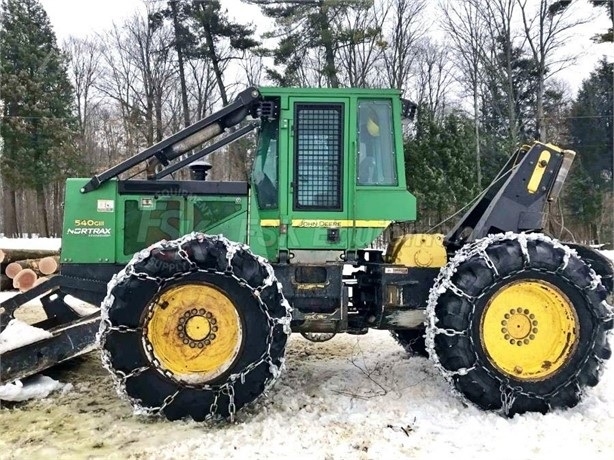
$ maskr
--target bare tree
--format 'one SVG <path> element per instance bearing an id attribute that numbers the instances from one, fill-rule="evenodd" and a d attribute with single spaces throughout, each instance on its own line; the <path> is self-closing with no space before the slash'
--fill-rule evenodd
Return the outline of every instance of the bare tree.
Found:
<path id="1" fill-rule="evenodd" d="M 249 51 L 243 51 L 243 57 L 239 62 L 240 67 L 244 70 L 246 85 L 251 86 L 256 86 L 260 85 L 263 78 L 263 71 L 265 67 L 263 54 L 261 53 Z"/>
<path id="2" fill-rule="evenodd" d="M 456 64 L 460 72 L 460 82 L 469 87 L 473 102 L 473 116 L 475 128 L 475 143 L 477 178 L 477 186 L 481 188 L 482 177 L 481 168 L 480 133 L 480 97 L 482 72 L 485 53 L 484 47 L 488 42 L 488 38 L 486 21 L 475 2 L 468 1 L 440 3 L 440 9 L 443 14 L 442 26 L 450 39 L 451 49 L 457 57 Z"/>
<path id="3" fill-rule="evenodd" d="M 351 87 L 366 87 L 373 86 L 375 82 L 373 76 L 377 68 L 377 64 L 382 55 L 384 44 L 382 37 L 382 31 L 388 10 L 382 8 L 379 3 L 372 6 L 367 4 L 351 9 L 342 9 L 339 14 L 332 21 L 333 25 L 338 32 L 337 57 L 338 67 L 345 75 L 347 85 Z"/>
<path id="4" fill-rule="evenodd" d="M 516 144 L 520 137 L 516 103 L 517 97 L 515 90 L 513 65 L 514 61 L 513 55 L 515 40 L 513 29 L 514 9 L 516 0 L 492 0 L 485 2 L 478 0 L 470 0 L 480 11 L 487 27 L 490 45 L 488 52 L 484 54 L 485 67 L 491 80 L 498 81 L 505 89 L 507 114 L 501 114 L 507 117 L 510 143 Z M 502 49 L 503 61 L 503 66 L 501 66 L 501 53 L 498 49 Z"/>
<path id="5" fill-rule="evenodd" d="M 433 116 L 439 117 L 445 114 L 447 98 L 453 78 L 449 53 L 445 50 L 437 43 L 425 38 L 421 43 L 417 59 L 418 63 L 417 84 L 417 99 L 419 104 L 427 108 Z"/>
<path id="6" fill-rule="evenodd" d="M 525 38 L 534 60 L 537 72 L 536 117 L 536 138 L 540 140 L 548 137 L 547 124 L 544 115 L 544 94 L 546 90 L 545 82 L 549 75 L 553 75 L 571 62 L 569 55 L 559 59 L 554 56 L 555 52 L 568 43 L 572 30 L 579 25 L 586 23 L 591 19 L 579 13 L 578 2 L 540 0 L 536 8 L 531 9 L 527 4 L 527 0 L 516 0 L 520 10 Z M 536 5 L 535 0 L 530 5 Z"/>
<path id="7" fill-rule="evenodd" d="M 177 75 L 171 49 L 172 33 L 168 27 L 155 28 L 144 18 L 135 15 L 120 26 L 116 25 L 103 39 L 106 46 L 104 54 L 105 73 L 98 88 L 109 98 L 117 103 L 121 111 L 121 116 L 128 141 L 126 147 L 133 151 L 140 145 L 150 145 L 163 138 L 166 126 L 164 110 L 172 94 Z"/>
<path id="8" fill-rule="evenodd" d="M 211 109 L 218 101 L 219 97 L 216 100 L 217 90 L 217 85 L 213 71 L 207 60 L 203 59 L 193 60 L 188 61 L 187 65 L 189 70 L 187 75 L 190 100 L 192 105 L 192 111 L 197 119 L 204 118 Z"/>
<path id="9" fill-rule="evenodd" d="M 102 74 L 101 47 L 97 37 L 89 37 L 85 38 L 69 37 L 62 47 L 69 57 L 69 73 L 74 89 L 79 135 L 77 142 L 78 147 L 84 155 L 86 162 L 94 167 L 98 160 L 96 152 L 97 148 L 96 136 L 97 122 L 95 116 L 96 110 L 101 102 L 101 94 L 96 90 L 96 85 Z M 58 189 L 55 193 L 59 196 L 62 191 Z"/>
<path id="10" fill-rule="evenodd" d="M 411 68 L 416 59 L 418 51 L 417 43 L 425 35 L 428 26 L 422 15 L 426 7 L 426 0 L 389 0 L 384 9 L 390 10 L 387 31 L 385 35 L 386 46 L 383 53 L 384 65 L 386 76 L 386 85 L 403 90 L 408 90 L 408 79 L 412 72 Z"/>
<path id="11" fill-rule="evenodd" d="M 72 79 L 75 94 L 77 115 L 81 134 L 85 135 L 86 126 L 88 122 L 88 117 L 90 109 L 95 102 L 95 84 L 101 74 L 101 55 L 100 44 L 95 37 L 81 38 L 70 36 L 64 44 L 63 49 L 68 54 L 69 60 L 69 74 Z"/>

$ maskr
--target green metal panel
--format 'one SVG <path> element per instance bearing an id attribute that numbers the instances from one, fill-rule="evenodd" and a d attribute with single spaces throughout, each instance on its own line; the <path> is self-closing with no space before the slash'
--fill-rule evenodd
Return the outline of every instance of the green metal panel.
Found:
<path id="1" fill-rule="evenodd" d="M 187 214 L 185 201 L 182 197 L 174 196 L 165 196 L 157 197 L 149 195 L 119 195 L 118 200 L 118 208 L 117 215 L 118 219 L 117 250 L 117 261 L 123 263 L 128 262 L 135 253 L 158 241 L 175 239 L 185 234 L 185 227 L 184 222 Z"/>
<path id="2" fill-rule="evenodd" d="M 253 252 L 270 260 L 277 260 L 280 243 L 280 229 L 279 210 L 262 210 L 258 209 L 257 202 L 253 194 L 250 197 L 251 201 L 249 217 L 248 236 L 247 243 Z"/>
<path id="3" fill-rule="evenodd" d="M 247 243 L 248 211 L 248 197 L 221 196 L 192 196 L 188 197 L 187 232 L 196 231 L 212 234 L 221 234 L 230 240 L 243 243 Z M 194 223 L 190 227 L 190 222 Z"/>
<path id="4" fill-rule="evenodd" d="M 118 198 L 118 214 L 117 261 L 123 263 L 129 261 L 133 254 L 160 240 L 169 240 L 178 238 L 193 231 L 198 231 L 210 234 L 222 234 L 233 241 L 246 242 L 248 197 L 196 195 L 186 197 L 178 196 L 162 196 L 125 194 Z"/>
<path id="5" fill-rule="evenodd" d="M 350 98 L 328 97 L 324 100 L 320 98 L 303 96 L 299 98 L 293 97 L 289 98 L 289 109 L 286 113 L 291 128 L 287 130 L 288 142 L 287 183 L 291 184 L 285 216 L 289 222 L 287 237 L 287 249 L 298 249 L 346 250 L 349 244 L 349 230 L 345 224 L 350 218 L 350 196 L 348 184 L 348 160 L 350 139 L 352 138 L 349 122 Z M 319 197 L 320 188 L 324 189 L 324 194 L 334 194 L 337 187 L 319 187 L 320 182 L 326 183 L 334 180 L 335 172 L 325 161 L 315 160 L 313 165 L 309 164 L 305 167 L 306 177 L 313 176 L 308 181 L 298 175 L 296 149 L 302 141 L 296 137 L 302 134 L 297 130 L 299 121 L 296 117 L 298 107 L 315 113 L 325 111 L 340 123 L 341 138 L 333 140 L 333 147 L 329 145 L 331 140 L 327 138 L 326 130 L 319 134 L 317 129 L 314 133 L 303 134 L 311 152 L 333 152 L 337 141 L 339 142 L 341 158 L 339 160 L 339 200 L 335 197 Z M 327 234 L 329 228 L 339 228 L 339 240 L 335 242 L 328 241 Z M 331 211 L 325 203 L 318 207 L 318 199 L 331 202 L 338 202 L 339 209 Z M 317 204 L 301 208 L 299 204 L 302 197 L 307 205 L 312 202 Z M 298 195 L 303 190 L 303 197 Z M 316 196 L 309 196 L 312 192 Z"/>
<path id="6" fill-rule="evenodd" d="M 115 263 L 115 243 L 117 235 L 116 219 L 117 215 L 116 186 L 115 182 L 106 183 L 100 188 L 84 195 L 80 190 L 89 180 L 80 178 L 67 179 L 65 201 L 61 258 L 61 262 L 68 263 Z"/>

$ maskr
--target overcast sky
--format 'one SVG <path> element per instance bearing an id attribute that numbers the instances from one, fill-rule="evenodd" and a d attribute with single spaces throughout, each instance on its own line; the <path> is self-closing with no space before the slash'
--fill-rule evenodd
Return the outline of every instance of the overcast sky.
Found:
<path id="1" fill-rule="evenodd" d="M 60 43 L 70 35 L 81 36 L 104 31 L 110 27 L 114 21 L 118 22 L 140 9 L 144 9 L 144 0 L 40 0 L 48 14 Z M 587 77 L 601 55 L 607 54 L 610 60 L 614 59 L 614 45 L 597 45 L 591 42 L 590 37 L 599 32 L 605 32 L 610 22 L 606 15 L 601 13 L 590 23 L 578 29 L 577 35 L 566 48 L 571 53 L 578 55 L 577 64 L 557 77 L 566 81 L 570 84 L 572 91 L 576 91 L 582 80 Z M 247 5 L 238 0 L 221 0 L 222 4 L 229 12 L 231 16 L 243 22 L 251 22 L 257 25 L 262 24 L 265 20 L 260 13 L 258 7 L 254 5 Z M 586 0 L 576 0 L 585 4 L 588 13 L 592 10 L 588 5 Z M 159 0 L 163 5 L 167 0 Z M 539 0 L 529 0 L 529 2 L 536 2 Z M 429 0 L 434 4 L 436 0 Z"/>
<path id="2" fill-rule="evenodd" d="M 71 35 L 83 36 L 93 32 L 101 32 L 109 28 L 113 22 L 117 22 L 139 10 L 145 10 L 143 0 L 40 0 L 48 14 L 60 42 L 67 37 Z M 247 5 L 238 0 L 221 0 L 222 6 L 229 11 L 230 15 L 244 22 L 254 22 L 254 18 L 259 14 L 259 8 L 255 5 Z M 162 5 L 168 2 L 165 0 L 158 0 Z"/>

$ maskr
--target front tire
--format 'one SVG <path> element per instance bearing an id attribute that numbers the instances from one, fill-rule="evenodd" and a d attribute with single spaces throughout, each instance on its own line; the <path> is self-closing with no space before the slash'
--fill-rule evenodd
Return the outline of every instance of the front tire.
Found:
<path id="1" fill-rule="evenodd" d="M 213 418 L 233 418 L 236 411 L 257 398 L 276 380 L 282 368 L 290 321 L 289 308 L 271 267 L 265 260 L 251 253 L 247 247 L 220 237 L 195 233 L 174 241 L 159 243 L 138 254 L 110 283 L 108 296 L 103 303 L 101 328 L 99 334 L 103 363 L 113 375 L 119 392 L 125 394 L 139 413 L 160 414 L 171 420 L 190 417 L 197 421 Z"/>
<path id="2" fill-rule="evenodd" d="M 592 269 L 567 247 L 541 234 L 507 234 L 488 237 L 462 248 L 442 270 L 431 291 L 428 308 L 427 347 L 431 358 L 444 375 L 463 396 L 482 409 L 498 411 L 508 416 L 529 411 L 545 413 L 552 409 L 573 407 L 579 402 L 586 388 L 597 385 L 604 362 L 611 355 L 606 333 L 612 326 L 611 307 L 605 302 L 606 292 Z"/>

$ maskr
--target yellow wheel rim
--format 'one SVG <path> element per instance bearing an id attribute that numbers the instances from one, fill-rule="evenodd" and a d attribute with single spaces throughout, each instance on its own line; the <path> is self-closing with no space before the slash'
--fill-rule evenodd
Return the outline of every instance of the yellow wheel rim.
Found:
<path id="1" fill-rule="evenodd" d="M 241 321 L 235 306 L 225 293 L 212 285 L 201 283 L 191 283 L 174 286 L 165 291 L 148 307 L 148 314 L 145 324 L 145 336 L 148 343 L 148 350 L 158 362 L 164 371 L 169 371 L 176 380 L 191 384 L 206 383 L 226 372 L 237 358 L 243 341 L 243 330 Z"/>
<path id="2" fill-rule="evenodd" d="M 543 380 L 557 373 L 569 360 L 575 349 L 579 332 L 579 323 L 572 304 L 565 294 L 553 285 L 545 281 L 532 279 L 517 281 L 498 290 L 487 305 L 481 317 L 480 340 L 491 364 L 500 371 L 518 380 L 529 381 Z"/>

